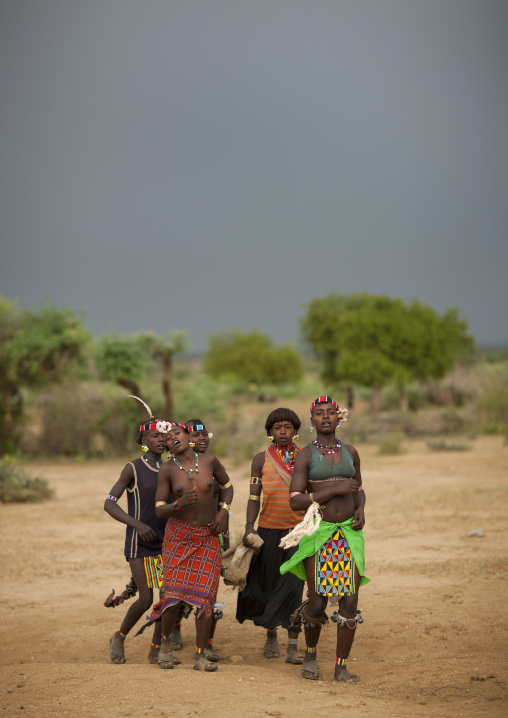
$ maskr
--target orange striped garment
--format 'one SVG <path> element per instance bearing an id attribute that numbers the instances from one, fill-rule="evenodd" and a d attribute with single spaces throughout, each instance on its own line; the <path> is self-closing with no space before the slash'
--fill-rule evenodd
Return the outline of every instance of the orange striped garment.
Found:
<path id="1" fill-rule="evenodd" d="M 259 527 L 279 530 L 292 528 L 303 519 L 305 515 L 305 511 L 300 511 L 296 512 L 291 509 L 289 502 L 289 487 L 278 474 L 275 468 L 265 452 L 265 460 L 261 474 L 261 480 L 263 496 L 262 506 L 258 524 Z"/>

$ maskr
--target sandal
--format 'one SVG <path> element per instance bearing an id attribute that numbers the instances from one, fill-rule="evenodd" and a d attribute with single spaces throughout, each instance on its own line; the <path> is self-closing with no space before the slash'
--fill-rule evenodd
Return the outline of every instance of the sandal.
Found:
<path id="1" fill-rule="evenodd" d="M 302 677 L 309 680 L 319 680 L 319 667 L 316 659 L 310 661 L 304 662 L 302 666 Z M 305 671 L 306 672 L 312 675 L 304 675 Z"/>
<path id="2" fill-rule="evenodd" d="M 113 640 L 116 634 L 113 634 L 109 640 L 110 648 L 110 661 L 114 664 L 118 665 L 122 665 L 126 663 L 126 661 L 123 644 L 121 647 L 112 645 Z"/>
<path id="3" fill-rule="evenodd" d="M 217 664 L 209 661 L 203 656 L 199 656 L 201 657 L 196 658 L 195 663 L 193 669 L 198 671 L 213 672 L 217 670 L 218 668 Z"/>
<path id="4" fill-rule="evenodd" d="M 286 657 L 285 662 L 290 664 L 297 665 L 301 665 L 303 664 L 305 659 L 304 655 L 301 654 L 296 651 L 289 653 Z"/>
<path id="5" fill-rule="evenodd" d="M 171 652 L 167 653 L 163 653 L 162 650 L 159 652 L 158 663 L 159 668 L 166 670 L 167 669 L 173 669 L 175 665 L 181 662 L 177 661 Z M 162 665 L 162 663 L 167 663 L 170 665 Z"/>

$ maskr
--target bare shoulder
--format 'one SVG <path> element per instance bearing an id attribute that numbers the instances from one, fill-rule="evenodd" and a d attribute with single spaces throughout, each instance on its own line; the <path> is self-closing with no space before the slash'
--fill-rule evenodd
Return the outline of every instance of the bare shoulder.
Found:
<path id="1" fill-rule="evenodd" d="M 346 444 L 345 447 L 353 457 L 355 459 L 359 459 L 359 455 L 358 452 L 354 446 Z"/>
<path id="2" fill-rule="evenodd" d="M 309 464 L 312 456 L 311 451 L 308 445 L 307 445 L 300 449 L 295 458 L 295 463 L 302 464 L 302 465 Z"/>
<path id="3" fill-rule="evenodd" d="M 264 464 L 265 458 L 265 452 L 263 451 L 258 453 L 253 457 L 252 463 L 253 467 L 255 464 L 261 466 Z"/>

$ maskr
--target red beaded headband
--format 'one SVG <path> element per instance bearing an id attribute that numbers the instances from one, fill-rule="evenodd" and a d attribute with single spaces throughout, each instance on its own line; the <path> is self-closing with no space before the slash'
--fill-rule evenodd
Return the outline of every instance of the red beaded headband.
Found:
<path id="1" fill-rule="evenodd" d="M 338 405 L 331 397 L 327 396 L 322 396 L 318 398 L 311 404 L 310 410 L 312 413 L 312 411 L 317 404 L 327 403 L 331 403 L 336 409 L 338 409 Z"/>
<path id="2" fill-rule="evenodd" d="M 327 396 L 321 396 L 315 400 L 312 404 L 310 408 L 311 413 L 315 406 L 319 404 L 330 403 L 336 408 L 339 420 L 339 421 L 347 421 L 348 409 L 341 409 L 338 405 L 331 397 Z"/>

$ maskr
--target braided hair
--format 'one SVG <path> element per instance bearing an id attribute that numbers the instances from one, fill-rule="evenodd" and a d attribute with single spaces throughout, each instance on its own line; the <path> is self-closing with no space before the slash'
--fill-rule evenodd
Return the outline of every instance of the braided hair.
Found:
<path id="1" fill-rule="evenodd" d="M 301 422 L 296 413 L 289 409 L 285 408 L 279 408 L 272 411 L 267 418 L 265 424 L 265 428 L 268 436 L 269 436 L 273 425 L 278 422 L 290 422 L 293 426 L 296 432 L 301 428 Z"/>

